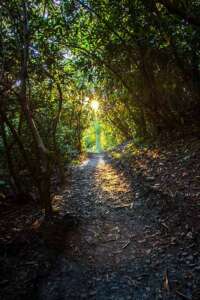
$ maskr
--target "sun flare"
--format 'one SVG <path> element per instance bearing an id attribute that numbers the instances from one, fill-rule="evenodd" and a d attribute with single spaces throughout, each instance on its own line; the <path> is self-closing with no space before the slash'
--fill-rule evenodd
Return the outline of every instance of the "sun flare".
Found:
<path id="1" fill-rule="evenodd" d="M 92 100 L 91 105 L 91 107 L 94 111 L 98 111 L 99 107 L 99 102 L 96 100 Z"/>

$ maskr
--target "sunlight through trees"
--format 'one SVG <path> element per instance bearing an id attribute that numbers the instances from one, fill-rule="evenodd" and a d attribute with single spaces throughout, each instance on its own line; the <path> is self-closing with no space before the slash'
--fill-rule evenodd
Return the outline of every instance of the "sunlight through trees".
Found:
<path id="1" fill-rule="evenodd" d="M 0 85 L 1 101 L 0 105 L 1 131 L 0 147 L 2 176 L 4 183 L 17 194 L 34 192 L 40 200 L 42 206 L 51 214 L 51 178 L 56 169 L 63 182 L 64 165 L 85 150 L 99 151 L 110 148 L 120 142 L 132 139 L 138 142 L 158 139 L 163 136 L 169 137 L 174 132 L 183 132 L 189 128 L 194 132 L 198 132 L 199 124 L 200 73 L 199 64 L 200 59 L 199 48 L 200 35 L 199 18 L 200 4 L 196 1 L 156 1 L 103 1 L 99 0 L 79 1 L 44 1 L 2 0 L 0 4 L 1 14 Z M 94 120 L 94 111 L 98 117 L 98 122 Z M 91 95 L 96 97 L 90 100 Z"/>

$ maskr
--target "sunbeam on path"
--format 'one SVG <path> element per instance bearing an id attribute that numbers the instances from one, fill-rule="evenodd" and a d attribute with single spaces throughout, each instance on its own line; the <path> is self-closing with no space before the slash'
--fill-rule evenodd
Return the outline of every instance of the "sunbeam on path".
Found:
<path id="1" fill-rule="evenodd" d="M 132 206 L 133 202 L 133 195 L 132 190 L 130 184 L 127 179 L 122 172 L 117 171 L 111 164 L 105 162 L 103 156 L 100 156 L 99 159 L 94 175 L 95 183 L 98 188 L 97 192 L 100 198 L 105 200 L 103 201 L 108 203 L 106 204 L 116 207 L 123 207 Z"/>

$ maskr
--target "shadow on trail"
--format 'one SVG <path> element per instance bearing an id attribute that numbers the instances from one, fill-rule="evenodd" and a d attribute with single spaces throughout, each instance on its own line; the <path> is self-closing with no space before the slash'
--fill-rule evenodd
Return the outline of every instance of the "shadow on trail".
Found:
<path id="1" fill-rule="evenodd" d="M 40 284 L 38 291 L 38 299 L 58 300 L 65 299 L 93 299 L 102 300 L 111 299 L 115 300 L 130 299 L 171 299 L 179 299 L 175 293 L 171 293 L 163 281 L 167 273 L 166 266 L 170 266 L 170 277 L 171 281 L 175 280 L 177 265 L 176 259 L 173 255 L 174 243 L 168 250 L 170 236 L 161 230 L 155 222 L 157 216 L 152 216 L 152 211 L 147 211 L 143 204 L 144 200 L 140 195 L 141 184 L 133 183 L 133 179 L 114 167 L 101 153 L 100 155 L 93 155 L 79 166 L 73 168 L 70 189 L 63 190 L 61 205 L 63 214 L 69 213 L 78 216 L 81 221 L 79 227 L 61 240 L 64 244 L 63 251 L 57 257 L 54 268 L 47 278 Z"/>

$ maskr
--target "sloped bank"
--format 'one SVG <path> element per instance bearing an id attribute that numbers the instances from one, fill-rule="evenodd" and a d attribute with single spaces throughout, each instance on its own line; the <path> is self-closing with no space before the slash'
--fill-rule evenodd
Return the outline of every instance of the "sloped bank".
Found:
<path id="1" fill-rule="evenodd" d="M 136 197 L 142 197 L 143 206 L 142 215 L 152 215 L 155 223 L 156 227 L 160 229 L 161 235 L 165 237 L 166 243 L 165 252 L 166 256 L 174 256 L 166 263 L 166 269 L 171 269 L 177 263 L 177 269 L 185 276 L 181 284 L 178 279 L 178 285 L 171 283 L 175 293 L 177 293 L 177 299 L 199 299 L 200 291 L 200 259 L 199 255 L 200 251 L 200 205 L 199 201 L 200 189 L 199 178 L 200 180 L 200 161 L 199 154 L 200 144 L 198 139 L 194 138 L 189 139 L 177 141 L 169 145 L 165 145 L 140 147 L 135 145 L 131 142 L 114 149 L 108 153 L 108 159 L 114 166 L 124 172 L 130 179 L 136 192 Z M 158 254 L 158 260 L 162 259 Z M 171 274 L 168 276 L 169 283 Z M 157 236 L 158 241 L 160 236 Z"/>

